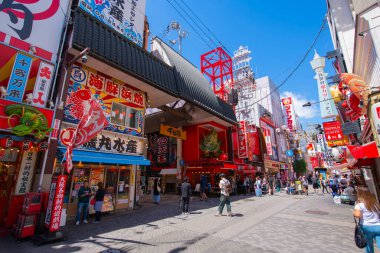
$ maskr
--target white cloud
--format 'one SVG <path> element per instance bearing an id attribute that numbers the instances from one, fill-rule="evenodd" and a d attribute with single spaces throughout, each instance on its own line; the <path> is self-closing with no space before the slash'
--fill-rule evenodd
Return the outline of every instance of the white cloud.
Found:
<path id="1" fill-rule="evenodd" d="M 318 104 L 313 105 L 308 107 L 303 107 L 301 106 L 308 102 L 312 103 L 316 101 L 308 100 L 307 98 L 300 94 L 295 93 L 288 91 L 286 91 L 281 94 L 281 98 L 288 97 L 292 97 L 292 98 L 294 105 L 295 113 L 301 118 L 306 119 L 310 119 L 318 116 L 319 112 L 318 108 L 319 110 Z"/>

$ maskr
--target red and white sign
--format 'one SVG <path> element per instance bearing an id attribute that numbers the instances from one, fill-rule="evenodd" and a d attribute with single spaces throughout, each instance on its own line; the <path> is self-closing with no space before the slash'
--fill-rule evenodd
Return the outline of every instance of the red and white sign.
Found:
<path id="1" fill-rule="evenodd" d="M 314 144 L 312 143 L 308 143 L 306 147 L 307 151 L 314 151 L 315 149 L 314 148 Z"/>
<path id="2" fill-rule="evenodd" d="M 248 158 L 248 151 L 246 134 L 246 130 L 245 121 L 241 121 L 239 122 L 238 131 L 238 157 L 241 158 Z"/>
<path id="3" fill-rule="evenodd" d="M 0 5 L 2 11 L 0 11 L 0 37 L 0 41 L 5 42 L 25 51 L 29 51 L 30 46 L 35 46 L 36 55 L 45 56 L 50 54 L 50 58 L 54 61 L 59 48 L 61 36 L 65 21 L 65 17 L 68 7 L 69 0 L 35 0 L 19 1 L 3 1 Z M 49 55 L 44 59 L 49 59 Z M 26 44 L 28 48 L 24 48 Z"/>
<path id="4" fill-rule="evenodd" d="M 286 98 L 282 99 L 282 103 L 286 113 L 287 124 L 290 131 L 296 130 L 296 121 L 294 108 L 291 97 Z"/>
<path id="5" fill-rule="evenodd" d="M 33 92 L 33 96 L 32 105 L 39 107 L 43 107 L 46 105 L 48 93 L 49 93 L 51 84 L 52 82 L 54 71 L 54 66 L 50 64 L 43 62 L 41 62 L 37 76 Z"/>
<path id="6" fill-rule="evenodd" d="M 63 201 L 64 197 L 67 180 L 67 176 L 65 175 L 59 175 L 57 179 L 53 179 L 51 186 L 49 195 L 48 206 L 45 219 L 45 223 L 46 227 L 48 227 L 50 232 L 53 232 L 58 230 L 59 229 L 61 217 Z"/>
<path id="7" fill-rule="evenodd" d="M 324 122 L 323 125 L 325 136 L 327 141 L 332 141 L 345 139 L 342 131 L 341 125 L 339 121 L 333 121 L 329 122 Z"/>
<path id="8" fill-rule="evenodd" d="M 55 140 L 58 138 L 58 134 L 60 125 L 60 121 L 59 119 L 55 119 L 54 122 L 53 129 L 51 134 L 51 138 Z"/>
<path id="9" fill-rule="evenodd" d="M 62 130 L 60 134 L 60 140 L 63 145 L 67 147 L 73 145 L 72 143 L 76 130 L 75 128 L 67 128 L 63 130 Z"/>
<path id="10" fill-rule="evenodd" d="M 254 125 L 248 125 L 247 127 L 247 131 L 248 149 L 249 159 L 252 159 L 254 155 L 259 155 L 261 154 L 259 138 L 259 135 L 257 127 Z"/>
<path id="11" fill-rule="evenodd" d="M 264 133 L 265 138 L 266 146 L 267 155 L 269 156 L 273 155 L 271 139 L 271 135 L 270 130 L 266 129 L 262 129 L 262 130 Z"/>

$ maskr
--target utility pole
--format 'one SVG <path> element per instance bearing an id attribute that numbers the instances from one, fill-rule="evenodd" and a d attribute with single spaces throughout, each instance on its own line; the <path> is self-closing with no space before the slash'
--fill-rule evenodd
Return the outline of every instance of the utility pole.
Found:
<path id="1" fill-rule="evenodd" d="M 172 44 L 173 47 L 178 41 L 178 50 L 179 54 L 182 54 L 182 40 L 188 36 L 190 34 L 185 30 L 184 30 L 178 21 L 172 21 L 167 27 L 165 31 L 164 30 L 163 35 L 162 37 L 166 36 L 170 31 L 177 31 L 178 35 L 177 39 L 171 40 L 168 41 Z"/>

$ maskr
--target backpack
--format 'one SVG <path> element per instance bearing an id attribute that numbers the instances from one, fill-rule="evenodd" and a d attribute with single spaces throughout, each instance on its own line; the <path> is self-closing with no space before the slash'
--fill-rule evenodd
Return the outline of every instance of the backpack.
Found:
<path id="1" fill-rule="evenodd" d="M 230 180 L 226 180 L 224 181 L 225 185 L 225 192 L 229 194 L 232 193 L 232 186 L 230 182 L 228 181 Z"/>

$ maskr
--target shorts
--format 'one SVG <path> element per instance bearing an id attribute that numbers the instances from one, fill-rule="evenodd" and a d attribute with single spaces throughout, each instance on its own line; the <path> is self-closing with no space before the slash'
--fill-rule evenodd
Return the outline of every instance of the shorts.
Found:
<path id="1" fill-rule="evenodd" d="M 318 184 L 316 183 L 314 183 L 313 186 L 314 189 L 318 189 Z"/>

